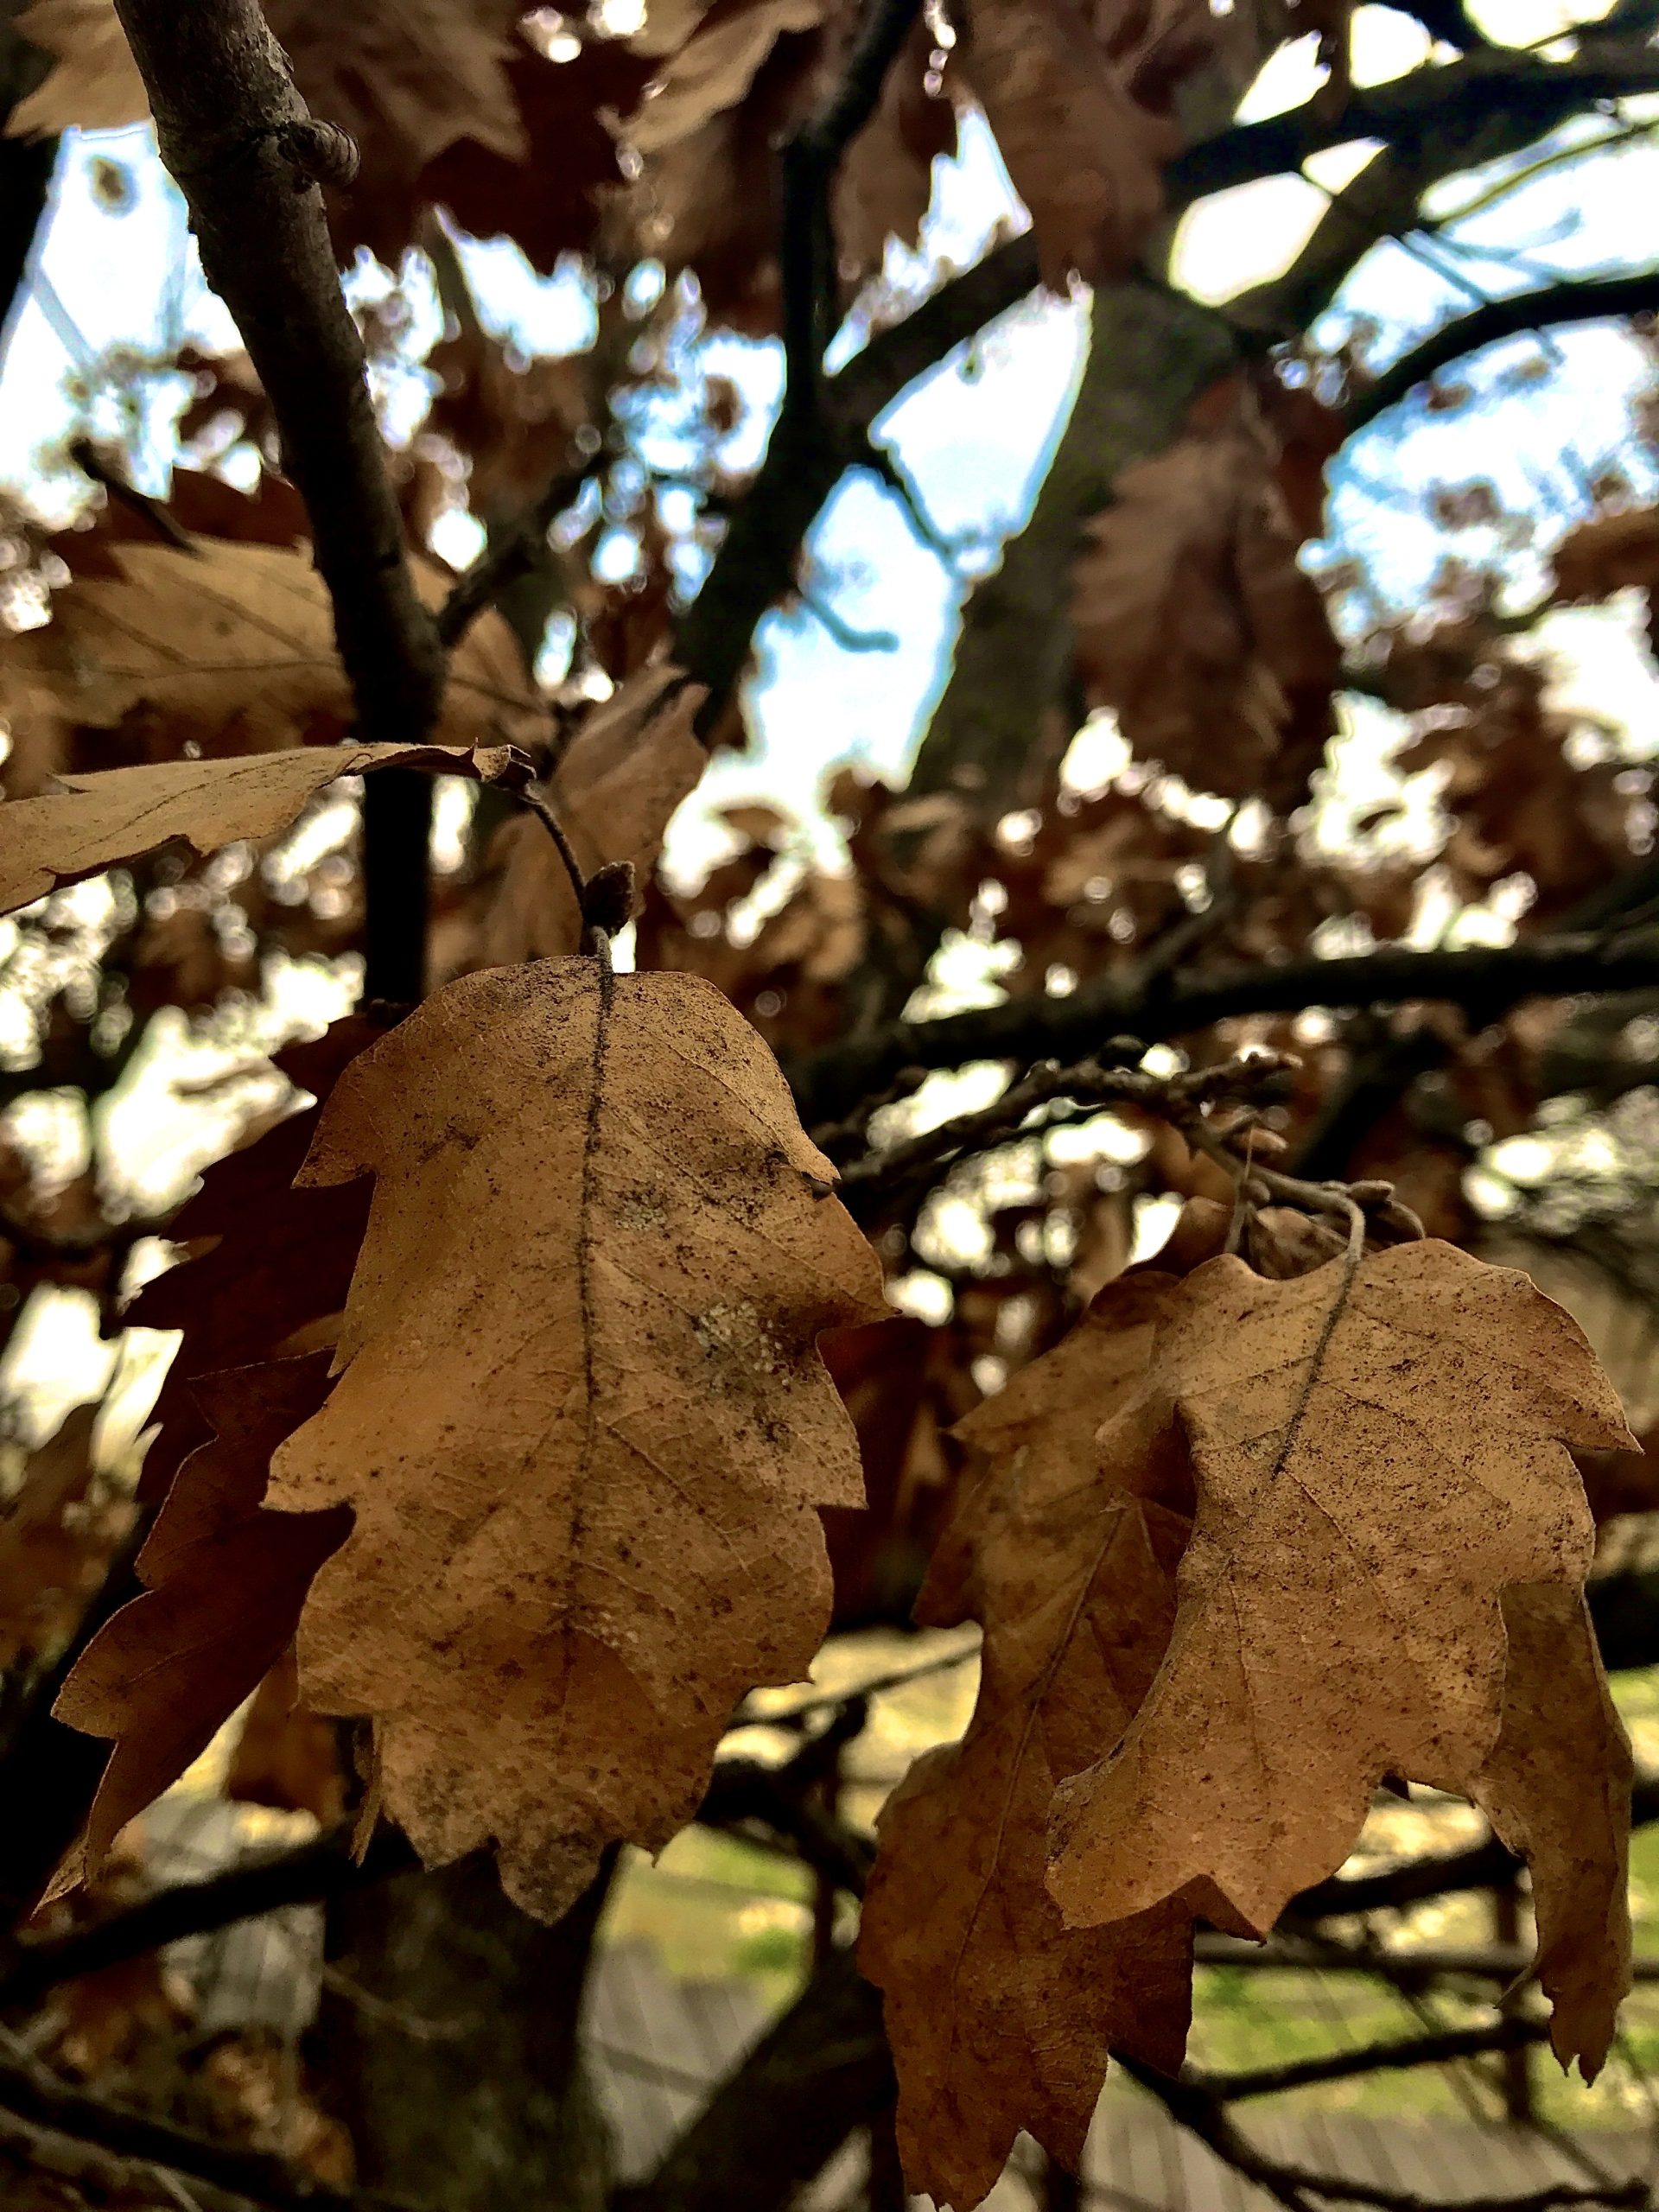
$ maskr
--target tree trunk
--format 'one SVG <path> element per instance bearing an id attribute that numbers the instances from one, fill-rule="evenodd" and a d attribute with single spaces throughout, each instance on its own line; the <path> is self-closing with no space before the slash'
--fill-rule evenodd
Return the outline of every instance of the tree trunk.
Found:
<path id="1" fill-rule="evenodd" d="M 353 2133 L 363 2187 L 444 2207 L 444 2212 L 523 2212 L 526 2206 L 556 2206 L 560 2212 L 601 2212 L 610 2191 L 610 2142 L 578 2049 L 577 2029 L 587 1966 L 610 1878 L 604 1873 L 563 1921 L 550 1928 L 531 1921 L 502 1894 L 493 1860 L 481 1853 L 433 1872 L 415 1870 L 339 1900 L 330 1910 L 328 1971 L 316 2039 L 320 2072 L 332 2109 Z"/>

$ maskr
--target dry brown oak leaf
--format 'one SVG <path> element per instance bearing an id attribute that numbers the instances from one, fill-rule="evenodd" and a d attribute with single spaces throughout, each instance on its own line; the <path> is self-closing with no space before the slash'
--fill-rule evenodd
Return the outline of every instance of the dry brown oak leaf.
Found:
<path id="1" fill-rule="evenodd" d="M 1073 270 L 1091 283 L 1124 274 L 1163 212 L 1161 165 L 1180 148 L 1179 130 L 1134 100 L 1097 41 L 1089 14 L 1076 0 L 989 0 L 975 10 L 971 38 L 961 54 L 962 71 L 982 106 L 1014 188 L 1030 213 L 1042 274 L 1048 285 L 1063 291 Z"/>
<path id="2" fill-rule="evenodd" d="M 447 1862 L 494 1840 L 507 1892 L 533 1914 L 556 1917 L 581 1891 L 613 1839 L 660 1847 L 694 1814 L 736 1700 L 754 1685 L 799 1677 L 829 1619 L 831 1578 L 816 1508 L 861 1497 L 856 1437 L 815 1345 L 819 1332 L 882 1311 L 876 1259 L 827 1186 L 833 1170 L 801 1132 L 777 1065 L 727 1000 L 701 980 L 658 973 L 613 976 L 600 960 L 582 958 L 490 971 L 448 985 L 346 1071 L 326 1107 L 302 1187 L 376 1176 L 372 1210 L 335 1357 L 341 1372 L 326 1408 L 281 1450 L 270 1499 L 289 1510 L 352 1506 L 354 1532 L 313 1587 L 298 1638 L 302 1697 L 313 1711 L 373 1715 L 386 1807 L 429 1862 Z"/>
<path id="3" fill-rule="evenodd" d="M 312 1576 L 345 1537 L 352 1516 L 343 1510 L 295 1514 L 267 1510 L 264 1500 L 271 1452 L 321 1403 L 328 1387 L 328 1357 L 316 1353 L 204 1379 L 194 1387 L 213 1436 L 182 1465 L 136 1562 L 144 1590 L 105 1623 L 77 1661 L 54 1707 L 58 1718 L 87 1733 L 116 1739 L 90 1813 L 81 1847 L 85 1874 L 94 1875 L 121 1829 L 183 1773 L 288 1648 Z"/>
<path id="4" fill-rule="evenodd" d="M 296 1191 L 291 1186 L 314 1139 L 321 1109 L 315 1104 L 284 1119 L 206 1169 L 200 1189 L 187 1200 L 168 1227 L 174 1242 L 194 1249 L 180 1264 L 146 1282 L 123 1313 L 124 1326 L 181 1332 L 181 1338 L 151 1413 L 156 1430 L 147 1448 L 137 1490 L 143 1502 L 161 1498 L 185 1458 L 212 1433 L 192 1388 L 203 1376 L 260 1363 L 333 1341 L 367 1221 L 370 1193 L 367 1183 Z M 335 1024 L 320 1039 L 283 1048 L 274 1063 L 299 1089 L 325 1101 L 345 1067 L 383 1033 L 384 1025 L 354 1014 Z"/>
<path id="5" fill-rule="evenodd" d="M 515 782 L 524 768 L 523 758 L 508 747 L 483 748 L 364 744 L 346 747 L 301 747 L 230 760 L 175 761 L 62 777 L 60 792 L 0 805 L 0 912 L 7 912 L 177 841 L 201 857 L 235 842 L 263 840 L 282 833 L 323 786 L 340 777 L 396 766 L 498 782 Z"/>
<path id="6" fill-rule="evenodd" d="M 1582 1592 L 1562 1582 L 1516 1585 L 1501 1593 L 1509 1657 L 1499 1738 L 1469 1791 L 1503 1841 L 1527 1859 L 1537 1935 L 1536 1978 L 1552 2005 L 1551 2043 L 1564 2068 L 1576 2056 L 1586 2079 L 1599 2072 L 1611 2046 L 1618 2005 L 1631 1986 L 1631 1944 L 1627 1876 L 1632 1759 L 1605 1675 Z"/>
<path id="7" fill-rule="evenodd" d="M 332 601 L 306 548 L 204 538 L 191 550 L 154 543 L 96 546 L 97 573 L 76 574 L 53 595 L 50 623 L 0 640 L 15 712 L 67 728 L 113 728 L 142 707 L 160 721 L 170 755 L 194 742 L 205 755 L 255 753 L 301 742 L 331 742 L 346 734 L 353 720 L 351 690 L 334 646 Z M 535 736 L 542 714 L 524 678 L 520 656 L 503 619 L 492 612 L 474 626 L 450 659 L 437 740 L 467 746 Z M 453 578 L 432 561 L 417 557 L 412 567 L 417 590 L 428 606 L 441 606 Z"/>
<path id="8" fill-rule="evenodd" d="M 1045 1888 L 1046 1821 L 1055 1783 L 1090 1764 L 1122 1733 L 1158 1669 L 1175 1617 L 1175 1571 L 1191 1526 L 1192 1479 L 1181 1443 L 1103 1467 L 1096 1440 L 1102 1420 L 1143 1384 L 1156 1330 L 1177 1285 L 1155 1271 L 1111 1283 L 1062 1344 L 1024 1370 L 956 1430 L 990 1465 L 937 1549 L 916 1614 L 931 1626 L 980 1619 L 985 1632 L 978 1702 L 964 1738 L 919 1758 L 880 1816 L 880 1852 L 863 1909 L 860 1967 L 885 1993 L 885 2018 L 899 2082 L 898 2139 L 909 2185 L 966 2212 L 992 2189 L 1021 2127 L 1075 2172 L 1113 2049 L 1170 2073 L 1180 2067 L 1190 2018 L 1193 1900 L 1170 1898 L 1103 1929 L 1068 1929 Z"/>
<path id="9" fill-rule="evenodd" d="M 1073 575 L 1073 612 L 1079 668 L 1093 702 L 1116 710 L 1123 738 L 1140 759 L 1160 761 L 1193 788 L 1240 798 L 1264 793 L 1281 806 L 1298 801 L 1332 726 L 1331 698 L 1339 654 L 1317 588 L 1296 564 L 1297 539 L 1271 473 L 1269 449 L 1250 427 L 1240 424 L 1211 435 L 1185 437 L 1166 453 L 1121 472 L 1109 509 L 1088 527 Z M 1288 739 L 1296 758 L 1281 758 Z"/>
<path id="10" fill-rule="evenodd" d="M 701 779 L 709 757 L 695 734 L 695 716 L 707 693 L 664 665 L 640 671 L 585 718 L 560 759 L 546 795 L 587 876 L 609 862 L 629 861 L 641 878 L 655 864 L 670 818 Z M 583 926 L 568 873 L 543 823 L 526 813 L 504 822 L 492 843 L 488 899 L 477 947 L 477 963 L 486 967 L 575 952 Z"/>
<path id="11" fill-rule="evenodd" d="M 1230 1255 L 1200 1267 L 1173 1294 L 1147 1392 L 1102 1433 L 1107 1455 L 1153 1449 L 1179 1427 L 1190 1446 L 1198 1497 L 1194 1533 L 1179 1571 L 1177 1624 L 1159 1676 L 1117 1749 L 1057 1791 L 1049 1889 L 1069 1922 L 1087 1926 L 1147 1909 L 1197 1879 L 1211 1879 L 1245 1926 L 1265 1936 L 1295 1892 L 1336 1871 L 1357 1840 L 1374 1789 L 1390 1774 L 1467 1795 L 1498 1742 L 1508 1662 L 1501 1593 L 1514 1585 L 1548 1583 L 1581 1590 L 1593 1529 L 1570 1449 L 1613 1448 L 1627 1440 L 1617 1396 L 1575 1324 L 1518 1271 L 1491 1267 L 1433 1239 L 1281 1281 L 1264 1281 Z M 1548 1736 L 1533 1745 L 1528 1818 L 1541 1791 L 1580 1789 L 1574 1734 L 1599 1727 L 1598 1712 L 1552 1706 Z M 1578 2046 L 1586 2071 L 1593 2071 L 1599 2030 Z"/>

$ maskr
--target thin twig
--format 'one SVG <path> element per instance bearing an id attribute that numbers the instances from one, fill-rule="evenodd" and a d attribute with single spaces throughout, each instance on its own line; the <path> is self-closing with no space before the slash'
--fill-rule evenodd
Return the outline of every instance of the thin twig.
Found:
<path id="1" fill-rule="evenodd" d="M 1215 2101 L 1227 2105 L 1373 2072 L 1405 2070 L 1525 2047 L 1548 2038 L 1549 2030 L 1546 2022 L 1507 2018 L 1488 2026 L 1384 2041 L 1270 2067 L 1185 2077 Z"/>
<path id="2" fill-rule="evenodd" d="M 839 269 L 830 200 L 842 155 L 874 113 L 887 76 L 920 12 L 920 0 L 866 0 L 855 38 L 841 78 L 822 105 L 786 140 L 782 155 L 783 194 L 780 245 L 783 330 L 786 370 L 784 413 L 794 423 L 817 417 L 823 356 L 839 315 Z"/>
<path id="3" fill-rule="evenodd" d="M 552 841 L 569 879 L 579 912 L 584 913 L 588 883 L 568 837 L 551 804 L 533 789 L 526 788 L 518 795 L 522 804 L 538 820 Z"/>
<path id="4" fill-rule="evenodd" d="M 1659 308 L 1659 268 L 1614 277 L 1566 280 L 1518 296 L 1488 301 L 1471 313 L 1451 321 L 1369 382 L 1357 387 L 1344 407 L 1344 418 L 1350 433 L 1363 427 L 1452 364 L 1503 340 L 1566 324 L 1624 318 Z"/>
<path id="5" fill-rule="evenodd" d="M 1104 1107 L 1114 1102 L 1132 1102 L 1148 1112 L 1180 1112 L 1184 1127 L 1190 1111 L 1203 1101 L 1251 1096 L 1294 1064 L 1281 1053 L 1255 1052 L 1167 1078 L 1144 1073 L 1136 1065 L 1146 1049 L 1137 1038 L 1112 1039 L 1095 1057 L 1070 1067 L 1040 1062 L 988 1107 L 955 1118 L 889 1149 L 874 1151 L 842 1169 L 842 1195 L 855 1203 L 861 1193 L 903 1192 L 922 1173 L 935 1176 L 943 1167 L 1029 1133 L 1024 1126 L 1033 1113 L 1063 1097 Z"/>
<path id="6" fill-rule="evenodd" d="M 838 1710 L 858 1700 L 868 1699 L 957 1669 L 977 1656 L 981 1643 L 976 1631 L 963 1647 L 934 1655 L 906 1666 L 897 1667 L 840 1690 L 813 1693 L 791 1705 L 756 1710 L 747 1701 L 733 1718 L 732 1726 L 789 1727 L 819 1712 Z"/>
<path id="7" fill-rule="evenodd" d="M 200 557 L 200 548 L 162 501 L 157 500 L 137 489 L 104 458 L 88 437 L 73 439 L 68 449 L 70 458 L 84 474 L 104 487 L 114 499 L 141 517 L 162 539 L 177 550 Z"/>

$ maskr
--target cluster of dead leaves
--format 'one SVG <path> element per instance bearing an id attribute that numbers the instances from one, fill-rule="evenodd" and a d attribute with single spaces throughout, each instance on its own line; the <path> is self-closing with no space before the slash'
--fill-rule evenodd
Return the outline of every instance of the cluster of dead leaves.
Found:
<path id="1" fill-rule="evenodd" d="M 348 27 L 313 0 L 272 0 L 269 18 L 313 113 L 350 131 L 360 152 L 360 174 L 349 189 L 331 194 L 331 218 L 342 257 L 363 245 L 395 268 L 435 207 L 474 235 L 509 234 L 543 271 L 567 252 L 650 254 L 674 272 L 694 270 L 709 315 L 747 330 L 777 327 L 779 142 L 811 118 L 841 79 L 859 27 L 851 0 L 658 0 L 626 40 L 581 15 L 549 26 L 514 0 L 423 0 L 413 9 L 378 1 L 354 10 Z M 918 23 L 887 76 L 874 114 L 849 149 L 836 184 L 834 213 L 844 278 L 878 273 L 890 238 L 913 244 L 930 202 L 933 161 L 955 150 L 958 99 L 981 104 L 1035 229 L 1045 276 L 1054 285 L 1120 274 L 1135 258 L 1163 211 L 1160 168 L 1184 142 L 1173 99 L 1197 75 L 1217 81 L 1208 105 L 1218 124 L 1276 40 L 1296 28 L 1270 8 L 1241 8 L 1219 19 L 1199 0 L 999 0 L 976 13 L 969 38 L 950 52 Z M 17 106 L 10 129 L 25 135 L 115 127 L 143 118 L 148 104 L 110 0 L 33 0 L 18 27 L 56 62 L 42 86 Z M 1340 8 L 1329 19 L 1333 51 L 1343 45 Z"/>
<path id="2" fill-rule="evenodd" d="M 876 1258 L 832 1195 L 833 1164 L 802 1134 L 777 1065 L 727 995 L 694 975 L 621 974 L 582 953 L 573 895 L 506 840 L 496 943 L 394 1028 L 353 1020 L 283 1063 L 315 1102 L 217 1166 L 174 1226 L 187 1257 L 140 1294 L 130 1319 L 182 1332 L 143 1481 L 158 1511 L 137 1565 L 143 1590 L 92 1638 L 58 1709 L 114 1746 L 80 1850 L 86 1871 L 254 1691 L 265 1713 L 245 1786 L 333 1811 L 341 1800 L 316 1717 L 367 1715 L 383 1802 L 433 1862 L 493 1844 L 512 1895 L 543 1915 L 563 1910 L 617 1839 L 660 1846 L 693 1814 L 735 1704 L 755 1684 L 801 1675 L 832 1614 L 886 1601 L 931 1551 L 924 1618 L 984 1624 L 984 1684 L 968 1737 L 920 1764 L 886 1813 L 863 1957 L 887 1994 L 911 2179 L 963 2206 L 984 2196 L 1020 2126 L 1075 2161 L 1110 2050 L 1167 2069 L 1180 2060 L 1196 1922 L 1262 1936 L 1298 1891 L 1342 1864 L 1380 1782 L 1402 1776 L 1470 1795 L 1529 1863 L 1557 2051 L 1596 2071 L 1628 1972 L 1622 1856 L 1629 1769 L 1580 1601 L 1591 1522 L 1570 1455 L 1629 1448 L 1615 1399 L 1571 1323 L 1523 1278 L 1429 1241 L 1327 1259 L 1340 1236 L 1284 1207 L 1257 1211 L 1239 1257 L 1218 1255 L 1232 1209 L 1183 1145 L 1148 1150 L 1149 1173 L 1191 1194 L 1163 1268 L 1116 1276 L 1066 1336 L 1080 1294 L 1123 1264 L 1128 1212 L 1091 1179 L 999 1221 L 997 1268 L 957 1288 L 953 1341 L 885 1321 Z M 518 781 L 509 750 L 304 747 L 119 768 L 0 811 L 0 904 L 12 906 L 172 841 L 198 851 L 274 835 L 330 776 L 397 763 Z M 695 695 L 652 667 L 574 734 L 549 788 L 586 861 L 649 856 L 700 766 Z M 987 847 L 953 801 L 907 801 L 848 779 L 836 791 L 868 900 L 982 899 Z M 1010 885 L 1063 908 L 1136 852 L 1144 801 L 1116 791 L 1073 808 L 1058 849 L 1037 851 L 1042 822 L 1005 840 Z M 1077 1212 L 1077 1255 L 1033 1300 L 1025 1232 L 1063 1205 Z M 885 1558 L 834 1522 L 838 1592 L 820 1518 L 861 1506 L 860 1431 L 880 1489 Z M 752 810 L 713 912 L 775 857 L 781 824 Z M 964 1384 L 993 1345 L 1015 1380 L 976 1408 Z M 957 1422 L 984 1472 L 941 1539 L 959 1484 Z"/>
<path id="3" fill-rule="evenodd" d="M 313 113 L 350 131 L 360 151 L 359 175 L 349 190 L 335 194 L 331 213 L 342 257 L 363 245 L 393 268 L 417 236 L 422 212 L 442 206 L 474 234 L 512 233 L 538 268 L 550 271 L 560 254 L 591 245 L 604 192 L 620 188 L 623 175 L 605 113 L 632 106 L 649 74 L 648 65 L 615 41 L 596 38 L 555 60 L 515 0 L 464 7 L 451 0 L 354 9 L 347 22 L 315 0 L 274 0 L 267 16 Z M 111 129 L 145 118 L 148 102 L 110 0 L 34 0 L 18 27 L 57 60 L 43 85 L 13 112 L 14 134 L 50 136 L 70 127 Z M 524 171 L 534 168 L 536 190 L 524 189 Z"/>
<path id="4" fill-rule="evenodd" d="M 1534 887 L 1529 920 L 1545 925 L 1634 861 L 1646 815 L 1641 781 L 1615 758 L 1574 759 L 1575 720 L 1548 705 L 1547 669 L 1501 652 L 1464 665 L 1421 715 L 1417 734 L 1395 755 L 1396 766 L 1409 773 L 1433 766 L 1445 771 L 1438 795 L 1452 825 L 1442 857 L 1461 896 L 1478 901 L 1503 879 L 1524 874 Z"/>
<path id="5" fill-rule="evenodd" d="M 1295 1892 L 1341 1865 L 1383 1779 L 1407 1776 L 1471 1796 L 1530 1866 L 1555 2050 L 1592 2076 L 1605 2056 L 1630 1969 L 1624 1880 L 1630 1764 L 1582 1605 L 1592 1524 L 1569 1450 L 1611 1449 L 1625 1433 L 1616 1398 L 1574 1325 L 1522 1276 L 1428 1241 L 1267 1281 L 1236 1257 L 1211 1257 L 1185 1277 L 1139 1270 L 1107 1287 L 1074 1332 L 962 1427 L 984 1471 L 933 1559 L 921 1616 L 938 1624 L 978 1618 L 985 1631 L 982 1687 L 967 1736 L 919 1762 L 885 1811 L 860 1957 L 883 1991 L 900 2082 L 900 2138 L 911 2183 L 963 2209 L 987 2194 L 1021 2126 L 1075 2167 L 1111 2050 L 1173 2071 L 1186 2037 L 1194 1923 L 1265 1936 Z"/>
<path id="6" fill-rule="evenodd" d="M 287 1072 L 324 1102 L 220 1165 L 175 1225 L 192 1256 L 141 1294 L 130 1319 L 183 1330 L 143 1481 L 161 1508 L 137 1563 L 144 1590 L 93 1637 L 61 1695 L 65 1717 L 116 1742 L 83 1846 L 93 1868 L 129 1819 L 181 1772 L 295 1641 L 308 1709 L 373 1715 L 386 1803 L 429 1857 L 448 1859 L 495 1839 L 513 1894 L 554 1915 L 579 1891 L 613 1840 L 666 1840 L 694 1812 L 731 1709 L 752 1685 L 802 1674 L 830 1617 L 830 1572 L 817 1508 L 861 1502 L 855 1436 L 815 1345 L 820 1333 L 882 1312 L 875 1258 L 829 1192 L 831 1166 L 802 1135 L 777 1066 L 728 1001 L 695 978 L 613 975 L 605 959 L 589 957 L 501 967 L 453 982 L 387 1035 L 354 1021 L 288 1058 Z M 512 765 L 436 749 L 351 747 L 116 770 L 0 814 L 5 900 L 14 906 L 168 838 L 196 848 L 273 831 L 327 775 L 397 761 L 502 773 Z M 670 680 L 653 677 L 622 718 L 647 719 Z M 578 738 L 565 758 L 579 795 L 592 751 Z M 480 1682 L 494 1717 L 487 1742 L 477 1732 Z M 688 746 L 685 698 L 665 726 Z"/>

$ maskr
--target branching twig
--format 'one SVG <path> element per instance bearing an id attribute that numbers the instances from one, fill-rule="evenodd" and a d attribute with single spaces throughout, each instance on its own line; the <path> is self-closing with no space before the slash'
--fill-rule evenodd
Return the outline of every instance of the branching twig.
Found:
<path id="1" fill-rule="evenodd" d="M 1236 1015 L 1435 1001 L 1463 1005 L 1489 1020 L 1527 996 L 1613 992 L 1659 985 L 1659 936 L 1650 932 L 1525 938 L 1507 946 L 1421 950 L 1395 945 L 1338 959 L 1306 958 L 1254 967 L 1179 973 L 1138 988 L 1108 976 L 1067 995 L 1021 998 L 923 1021 L 899 1021 L 794 1060 L 785 1070 L 807 1124 L 837 1116 L 906 1068 L 945 1069 L 981 1059 L 1036 1060 L 1080 1057 L 1105 1038 L 1128 1032 L 1151 1043 L 1177 1038 Z"/>
<path id="2" fill-rule="evenodd" d="M 1305 2168 L 1264 2155 L 1230 2120 L 1224 2106 L 1207 2086 L 1162 2075 L 1136 2061 L 1122 2058 L 1123 2068 L 1161 2103 L 1173 2119 L 1205 2144 L 1216 2157 L 1292 2212 L 1311 2212 L 1310 2199 L 1365 2206 L 1376 2212 L 1563 2212 L 1568 2207 L 1646 2207 L 1650 2201 L 1646 2183 L 1639 2180 L 1607 2184 L 1560 2183 L 1525 2194 L 1440 2200 L 1413 2191 Z"/>
<path id="3" fill-rule="evenodd" d="M 1143 1072 L 1137 1065 L 1146 1049 L 1138 1039 L 1128 1037 L 1109 1040 L 1099 1055 L 1070 1067 L 1041 1061 L 988 1107 L 957 1117 L 889 1149 L 873 1151 L 842 1171 L 842 1196 L 862 1219 L 880 1202 L 899 1198 L 921 1179 L 935 1180 L 946 1166 L 1029 1133 L 1024 1127 L 1031 1115 L 1060 1098 L 1104 1107 L 1113 1102 L 1136 1103 L 1148 1111 L 1186 1116 L 1209 1099 L 1250 1097 L 1291 1065 L 1281 1053 L 1255 1053 L 1166 1078 Z"/>
<path id="4" fill-rule="evenodd" d="M 1564 281 L 1516 297 L 1494 300 L 1449 322 L 1352 393 L 1343 410 L 1350 432 L 1365 426 L 1450 365 L 1500 340 L 1553 326 L 1626 317 L 1659 308 L 1659 269 L 1615 277 Z"/>
<path id="5" fill-rule="evenodd" d="M 1443 67 L 1425 67 L 1385 83 L 1357 89 L 1348 101 L 1335 108 L 1316 99 L 1271 118 L 1233 126 L 1177 154 L 1165 171 L 1166 193 L 1172 209 L 1183 209 L 1195 200 L 1268 175 L 1297 171 L 1311 155 L 1352 139 L 1410 140 L 1427 132 L 1447 136 L 1465 132 L 1497 108 L 1533 113 L 1540 137 L 1567 113 L 1659 86 L 1659 57 L 1641 35 L 1617 36 L 1586 37 L 1572 60 L 1549 64 L 1522 50 L 1489 48 Z"/>
<path id="6" fill-rule="evenodd" d="M 1509 2017 L 1488 2026 L 1376 2043 L 1270 2067 L 1192 2077 L 1192 2084 L 1218 2103 L 1229 2104 L 1375 2072 L 1404 2070 L 1519 2049 L 1548 2038 L 1547 2023 Z"/>
<path id="7" fill-rule="evenodd" d="M 845 471 L 861 461 L 870 423 L 907 387 L 1027 296 L 1039 282 L 1034 242 L 1027 233 L 996 248 L 980 263 L 940 288 L 905 320 L 876 333 L 847 365 L 820 383 L 818 435 L 809 441 L 773 436 L 758 476 L 735 512 L 703 588 L 677 624 L 676 660 L 710 692 L 703 719 L 711 724 L 738 678 L 761 616 L 789 588 L 810 526 Z"/>

